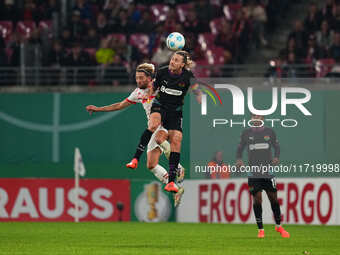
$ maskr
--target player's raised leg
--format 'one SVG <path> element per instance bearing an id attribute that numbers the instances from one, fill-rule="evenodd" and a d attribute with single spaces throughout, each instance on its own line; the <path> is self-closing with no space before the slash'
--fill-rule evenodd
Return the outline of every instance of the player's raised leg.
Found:
<path id="1" fill-rule="evenodd" d="M 153 112 L 150 116 L 148 127 L 143 133 L 140 139 L 140 141 L 138 145 L 133 159 L 127 165 L 126 163 L 126 167 L 134 169 L 136 169 L 138 165 L 138 162 L 145 149 L 149 142 L 153 134 L 161 123 L 161 117 L 160 113 L 156 112 Z"/>
<path id="2" fill-rule="evenodd" d="M 178 187 L 175 183 L 177 172 L 177 167 L 179 163 L 180 159 L 180 155 L 182 136 L 182 132 L 178 130 L 169 130 L 169 136 L 170 140 L 171 150 L 169 161 L 169 183 L 165 186 L 165 190 L 171 192 L 177 193 L 178 191 Z"/>
<path id="3" fill-rule="evenodd" d="M 148 151 L 147 156 L 147 167 L 155 176 L 158 180 L 164 184 L 167 184 L 168 182 L 168 173 L 165 168 L 158 164 L 159 162 L 159 158 L 162 153 L 161 149 L 157 147 L 156 148 L 150 151 Z"/>
<path id="4" fill-rule="evenodd" d="M 165 156 L 169 161 L 171 150 L 170 144 L 167 139 L 168 139 L 168 132 L 167 132 L 163 129 L 164 130 L 160 129 L 162 130 L 157 131 L 156 136 L 155 138 L 157 143 L 163 150 Z M 177 179 L 176 178 L 177 183 L 182 183 L 184 179 L 185 173 L 185 169 L 179 162 L 178 166 L 178 170 Z"/>
<path id="5" fill-rule="evenodd" d="M 275 230 L 280 233 L 280 235 L 284 238 L 289 238 L 290 236 L 290 235 L 281 225 L 281 215 L 280 206 L 277 197 L 277 192 L 274 192 L 266 191 L 268 197 L 270 201 L 272 210 L 274 215 L 275 223 L 276 223 Z"/>

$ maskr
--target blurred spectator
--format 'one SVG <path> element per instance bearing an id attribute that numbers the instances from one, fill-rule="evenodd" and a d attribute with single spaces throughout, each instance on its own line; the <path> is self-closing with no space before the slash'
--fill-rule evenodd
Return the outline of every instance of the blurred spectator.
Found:
<path id="1" fill-rule="evenodd" d="M 40 9 L 33 0 L 25 0 L 24 8 L 22 12 L 22 20 L 29 20 L 34 21 L 38 24 L 43 18 L 43 10 Z"/>
<path id="2" fill-rule="evenodd" d="M 141 33 L 145 33 L 147 34 L 151 32 L 154 28 L 154 23 L 152 19 L 151 14 L 149 11 L 144 11 L 140 20 L 138 24 L 137 31 Z"/>
<path id="3" fill-rule="evenodd" d="M 295 53 L 291 52 L 290 52 L 287 57 L 287 63 L 283 65 L 283 69 L 282 76 L 284 78 L 298 78 L 299 76 L 299 70 L 297 66 L 298 62 L 297 64 Z"/>
<path id="4" fill-rule="evenodd" d="M 283 76 L 283 65 L 284 63 L 281 56 L 280 56 L 275 59 L 276 60 L 271 60 L 269 64 L 269 67 L 265 75 L 265 77 L 272 78 L 282 78 Z"/>
<path id="5" fill-rule="evenodd" d="M 327 20 L 329 22 L 333 15 L 333 10 L 335 6 L 335 0 L 328 0 L 324 1 L 326 2 L 324 6 L 321 11 L 322 18 L 323 20 Z"/>
<path id="6" fill-rule="evenodd" d="M 214 156 L 212 160 L 208 163 L 208 169 L 211 170 L 207 173 L 210 174 L 209 178 L 214 179 L 228 179 L 230 176 L 230 170 L 228 165 L 223 162 L 223 152 L 221 151 L 217 151 Z"/>
<path id="7" fill-rule="evenodd" d="M 330 47 L 333 41 L 333 32 L 334 31 L 330 30 L 327 20 L 324 20 L 321 25 L 321 30 L 316 33 L 316 36 L 318 45 L 326 50 L 328 50 Z"/>
<path id="8" fill-rule="evenodd" d="M 61 41 L 63 48 L 71 48 L 73 44 L 73 40 L 70 29 L 66 28 L 65 27 L 62 31 L 61 36 Z"/>
<path id="9" fill-rule="evenodd" d="M 191 9 L 187 14 L 186 19 L 183 25 L 185 31 L 191 33 L 197 34 L 208 30 L 208 28 L 204 27 L 206 24 L 200 20 L 198 19 L 197 14 L 195 11 Z"/>
<path id="10" fill-rule="evenodd" d="M 198 41 L 197 36 L 197 34 L 189 33 L 188 34 L 187 32 L 185 40 L 186 39 L 185 47 L 184 49 L 190 53 L 192 59 L 194 60 L 201 59 L 205 57 L 205 53 L 202 50 L 201 46 Z"/>
<path id="11" fill-rule="evenodd" d="M 76 0 L 75 7 L 74 5 L 73 11 L 78 11 L 81 20 L 86 20 L 90 21 L 92 19 L 93 15 L 91 8 L 91 7 L 86 0 Z"/>
<path id="12" fill-rule="evenodd" d="M 167 65 L 169 62 L 170 58 L 173 53 L 173 52 L 169 50 L 166 46 L 166 44 L 164 40 L 161 44 L 161 46 L 157 49 L 155 54 L 154 54 L 152 58 L 152 62 L 157 64 L 159 66 Z"/>
<path id="13" fill-rule="evenodd" d="M 136 3 L 132 2 L 130 2 L 127 9 L 127 15 L 132 22 L 132 23 L 137 24 L 139 23 L 141 18 L 141 14 L 140 9 L 139 11 L 136 7 Z M 149 12 L 148 12 L 149 14 L 151 13 Z"/>
<path id="14" fill-rule="evenodd" d="M 202 24 L 202 32 L 208 32 L 209 30 L 209 21 L 213 19 L 211 18 L 216 18 L 219 16 L 221 16 L 221 13 L 217 13 L 220 8 L 213 8 L 213 6 L 208 2 L 210 1 L 202 0 L 197 0 L 199 1 L 195 1 L 194 8 L 196 15 L 197 13 L 197 18 Z"/>
<path id="15" fill-rule="evenodd" d="M 98 49 L 96 53 L 96 57 L 97 63 L 102 65 L 105 66 L 105 67 L 113 62 L 113 58 L 115 54 L 114 50 L 110 47 L 111 39 L 109 38 L 103 38 L 101 41 L 101 45 L 99 49 Z"/>
<path id="16" fill-rule="evenodd" d="M 340 57 L 340 32 L 337 31 L 334 35 L 333 43 L 332 44 L 329 50 L 329 56 L 330 58 L 339 59 Z"/>
<path id="17" fill-rule="evenodd" d="M 311 34 L 309 37 L 307 46 L 306 55 L 305 54 L 307 62 L 313 62 L 317 60 L 325 57 L 325 52 L 322 48 L 318 46 L 316 42 L 316 38 L 314 34 Z"/>
<path id="18" fill-rule="evenodd" d="M 121 10 L 119 13 L 119 19 L 117 23 L 115 32 L 117 33 L 121 33 L 130 34 L 135 32 L 136 25 L 129 19 L 128 14 L 126 10 Z"/>
<path id="19" fill-rule="evenodd" d="M 87 31 L 86 26 L 81 19 L 80 15 L 81 15 L 79 10 L 74 10 L 72 13 L 71 23 L 70 25 L 71 37 L 76 40 L 81 40 L 83 36 L 85 36 Z"/>
<path id="20" fill-rule="evenodd" d="M 64 49 L 62 47 L 61 41 L 55 40 L 52 45 L 52 49 L 49 51 L 47 60 L 46 61 L 46 66 L 51 67 L 48 71 L 46 76 L 46 80 L 47 84 L 52 85 L 58 85 L 60 82 L 61 68 L 65 63 L 66 57 L 66 53 Z"/>
<path id="21" fill-rule="evenodd" d="M 113 62 L 109 67 L 105 73 L 104 79 L 105 83 L 104 84 L 116 86 L 121 85 L 125 85 L 129 83 L 129 75 L 126 66 L 125 66 L 123 61 L 119 55 L 115 55 Z"/>
<path id="22" fill-rule="evenodd" d="M 305 29 L 308 34 L 314 33 L 319 30 L 322 19 L 322 15 L 321 14 L 318 10 L 316 3 L 311 3 L 309 7 L 309 11 L 307 16 L 304 22 L 304 25 Z"/>
<path id="23" fill-rule="evenodd" d="M 14 2 L 16 1 L 12 0 L 5 0 L 0 2 L 0 20 L 11 21 L 15 23 L 15 25 L 19 18 L 19 16 L 18 9 L 15 7 Z"/>
<path id="24" fill-rule="evenodd" d="M 108 24 L 106 16 L 105 17 L 104 13 L 99 13 L 96 20 L 96 26 L 97 34 L 101 37 L 106 37 L 111 31 L 109 24 Z"/>
<path id="25" fill-rule="evenodd" d="M 223 48 L 226 50 L 230 56 L 233 56 L 233 54 L 236 50 L 236 41 L 232 32 L 230 21 L 224 20 L 223 21 L 221 24 L 221 29 L 218 33 L 214 41 L 215 45 Z"/>
<path id="26" fill-rule="evenodd" d="M 99 46 L 100 42 L 100 38 L 97 33 L 97 31 L 94 27 L 90 27 L 88 31 L 84 45 L 85 48 L 93 48 L 97 49 Z"/>
<path id="27" fill-rule="evenodd" d="M 5 43 L 3 38 L 1 36 L 0 39 L 0 68 L 7 67 L 8 67 L 8 58 L 5 49 Z M 8 84 L 8 70 L 4 70 L 0 69 L 0 86 Z"/>
<path id="28" fill-rule="evenodd" d="M 65 65 L 69 68 L 67 72 L 67 84 L 82 85 L 87 85 L 92 77 L 94 75 L 90 71 L 86 69 L 86 67 L 91 66 L 92 62 L 90 57 L 88 53 L 83 50 L 80 43 L 79 42 L 75 42 L 72 47 L 71 52 L 66 58 L 65 61 Z"/>
<path id="29" fill-rule="evenodd" d="M 165 21 L 164 28 L 167 33 L 170 33 L 177 30 L 175 28 L 178 22 L 179 18 L 178 16 L 175 8 L 170 8 Z"/>
<path id="30" fill-rule="evenodd" d="M 308 38 L 308 36 L 304 29 L 303 24 L 299 19 L 298 21 L 296 21 L 294 26 L 294 30 L 289 34 L 288 39 L 293 38 L 294 38 L 296 43 L 296 47 L 299 49 L 303 49 L 306 47 L 306 43 Z"/>
<path id="31" fill-rule="evenodd" d="M 333 7 L 332 15 L 333 16 L 329 17 L 328 21 L 331 28 L 331 29 L 335 30 L 339 30 L 340 24 L 340 2 L 336 2 L 336 3 Z"/>
<path id="32" fill-rule="evenodd" d="M 303 55 L 302 49 L 298 49 L 296 46 L 295 38 L 293 37 L 292 37 L 287 41 L 287 45 L 286 48 L 282 49 L 280 52 L 280 56 L 284 56 L 282 57 L 287 58 L 290 53 L 294 53 L 296 60 L 300 59 L 304 56 Z"/>
<path id="33" fill-rule="evenodd" d="M 122 8 L 121 3 L 120 5 L 120 0 L 106 0 L 104 7 L 103 6 L 103 11 L 106 17 L 110 20 L 112 20 L 111 24 L 115 23 L 114 21 L 119 15 L 119 13 Z"/>
<path id="34" fill-rule="evenodd" d="M 262 5 L 258 1 L 254 0 L 250 0 L 249 3 L 244 9 L 246 17 L 251 21 L 253 29 L 252 33 L 253 37 L 256 41 L 255 41 L 257 45 L 261 45 L 266 46 L 268 43 L 266 39 L 265 38 L 265 28 L 267 20 L 267 17 L 266 12 Z"/>
<path id="35" fill-rule="evenodd" d="M 58 0 L 48 0 L 44 9 L 44 19 L 47 20 L 52 20 L 55 13 L 59 13 L 60 11 L 60 4 Z"/>
<path id="36" fill-rule="evenodd" d="M 247 55 L 250 38 L 250 26 L 249 22 L 246 17 L 244 11 L 240 10 L 236 13 L 232 26 L 232 32 L 235 36 L 235 38 L 237 46 L 236 50 L 237 62 L 241 64 L 244 63 L 245 56 Z"/>

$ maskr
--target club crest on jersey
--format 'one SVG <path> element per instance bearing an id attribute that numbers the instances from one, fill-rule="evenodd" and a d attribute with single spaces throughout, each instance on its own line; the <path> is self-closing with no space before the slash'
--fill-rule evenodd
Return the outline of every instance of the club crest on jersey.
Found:
<path id="1" fill-rule="evenodd" d="M 177 85 L 180 87 L 185 87 L 185 83 L 181 82 Z"/>
<path id="2" fill-rule="evenodd" d="M 264 136 L 264 140 L 267 141 L 271 140 L 270 139 L 270 136 Z"/>

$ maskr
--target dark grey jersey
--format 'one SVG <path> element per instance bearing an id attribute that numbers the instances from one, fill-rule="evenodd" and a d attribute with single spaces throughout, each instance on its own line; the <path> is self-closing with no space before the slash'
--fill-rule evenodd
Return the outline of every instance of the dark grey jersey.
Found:
<path id="1" fill-rule="evenodd" d="M 184 98 L 188 91 L 191 85 L 192 80 L 194 77 L 193 73 L 189 70 L 183 69 L 182 73 L 178 75 L 170 73 L 168 66 L 164 66 L 158 70 L 154 84 L 154 88 L 158 89 L 158 93 L 154 101 L 154 104 L 158 104 L 168 110 L 172 110 L 177 111 L 181 110 L 184 103 Z"/>
<path id="2" fill-rule="evenodd" d="M 243 131 L 241 135 L 241 140 L 237 150 L 237 158 L 242 158 L 243 149 L 247 148 L 248 154 L 248 161 L 249 165 L 257 166 L 264 165 L 270 165 L 272 162 L 272 149 L 274 149 L 274 157 L 279 158 L 280 154 L 280 147 L 275 133 L 273 129 L 266 127 L 262 127 L 258 128 L 250 128 Z"/>

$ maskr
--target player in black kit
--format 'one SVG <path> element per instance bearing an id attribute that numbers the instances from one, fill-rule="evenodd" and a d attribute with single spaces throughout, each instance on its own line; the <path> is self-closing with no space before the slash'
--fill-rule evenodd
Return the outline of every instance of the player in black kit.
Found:
<path id="1" fill-rule="evenodd" d="M 264 116 L 254 115 L 252 117 L 252 124 L 254 127 L 244 130 L 241 135 L 241 140 L 237 150 L 237 160 L 236 165 L 239 167 L 245 166 L 242 160 L 242 154 L 244 149 L 247 148 L 248 154 L 248 160 L 249 166 L 255 171 L 249 173 L 248 180 L 249 191 L 253 197 L 253 208 L 258 228 L 258 238 L 264 238 L 264 233 L 262 217 L 262 190 L 265 190 L 270 201 L 276 224 L 275 230 L 280 233 L 282 237 L 288 238 L 290 235 L 281 225 L 281 215 L 280 206 L 277 197 L 276 180 L 272 173 L 268 170 L 270 165 L 276 165 L 279 163 L 280 147 L 275 133 L 273 129 L 264 126 L 263 124 Z M 274 149 L 274 158 L 272 155 L 272 149 Z"/>
<path id="2" fill-rule="evenodd" d="M 185 51 L 177 51 L 172 56 L 169 65 L 161 68 L 158 71 L 153 86 L 153 91 L 151 89 L 150 93 L 154 91 L 158 90 L 158 94 L 154 100 L 152 105 L 150 118 L 148 126 L 141 137 L 140 141 L 133 159 L 126 166 L 133 169 L 137 168 L 139 159 L 146 147 L 153 133 L 161 123 L 164 128 L 168 130 L 169 138 L 171 146 L 171 151 L 169 161 L 169 177 L 168 184 L 163 188 L 167 191 L 177 193 L 178 191 L 178 187 L 175 182 L 177 171 L 177 167 L 180 160 L 180 155 L 182 136 L 182 110 L 184 102 L 184 98 L 191 86 L 196 95 L 199 102 L 200 102 L 201 94 L 197 84 L 194 84 L 194 74 L 189 70 L 191 62 L 189 54 Z"/>

